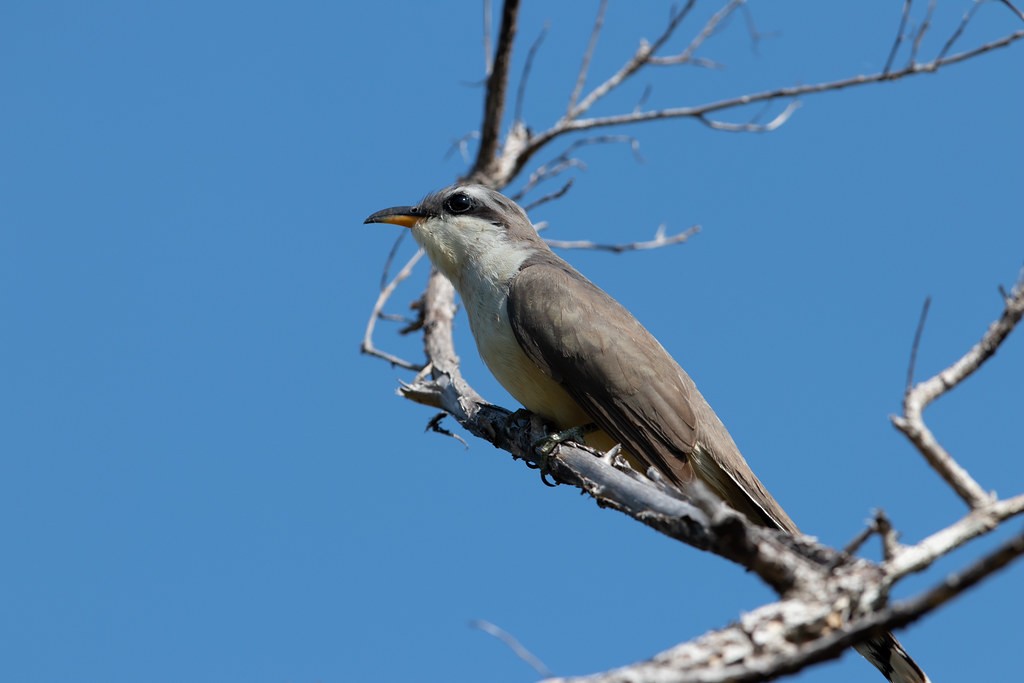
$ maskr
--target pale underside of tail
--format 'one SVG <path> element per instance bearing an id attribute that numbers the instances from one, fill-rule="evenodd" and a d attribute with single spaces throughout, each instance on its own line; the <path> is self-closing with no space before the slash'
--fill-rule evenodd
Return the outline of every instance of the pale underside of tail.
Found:
<path id="1" fill-rule="evenodd" d="M 886 633 L 856 646 L 856 650 L 884 674 L 891 683 L 930 683 L 930 679 L 904 649 L 892 633 Z"/>

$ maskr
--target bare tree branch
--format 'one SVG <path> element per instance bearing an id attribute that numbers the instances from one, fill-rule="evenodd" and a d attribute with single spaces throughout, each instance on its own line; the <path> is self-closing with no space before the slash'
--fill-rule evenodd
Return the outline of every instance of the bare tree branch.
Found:
<path id="1" fill-rule="evenodd" d="M 526 183 L 520 191 L 509 196 L 515 201 L 519 202 L 538 184 L 552 179 L 572 168 L 585 169 L 585 164 L 579 159 L 573 157 L 559 160 L 539 167 L 532 173 Z M 529 211 L 529 207 L 525 210 Z"/>
<path id="2" fill-rule="evenodd" d="M 540 675 L 548 678 L 553 675 L 549 668 L 537 657 L 519 642 L 515 637 L 491 622 L 484 620 L 472 620 L 470 625 L 497 639 L 507 646 L 517 657 L 526 663 Z"/>
<path id="3" fill-rule="evenodd" d="M 938 54 L 937 61 L 941 61 L 952 48 L 955 43 L 961 36 L 982 3 L 982 0 L 974 0 L 974 4 L 966 11 L 960 23 L 956 29 L 951 35 Z"/>
<path id="4" fill-rule="evenodd" d="M 1024 22 L 1024 12 L 1023 12 L 1015 6 L 1008 0 L 998 0 L 1006 6 L 1016 15 Z"/>
<path id="5" fill-rule="evenodd" d="M 911 352 L 905 388 L 905 392 L 909 392 L 913 384 L 916 366 L 917 357 L 931 301 L 931 297 L 926 297 L 920 316 L 918 324 L 911 347 Z"/>
<path id="6" fill-rule="evenodd" d="M 454 141 L 446 152 L 443 158 L 448 159 L 453 154 L 458 151 L 464 162 L 468 162 L 468 141 L 472 139 L 479 139 L 479 131 L 472 131 L 462 136 L 458 139 Z"/>
<path id="7" fill-rule="evenodd" d="M 545 25 L 541 32 L 529 49 L 520 80 L 517 92 L 516 103 L 514 111 L 514 121 L 522 121 L 522 107 L 531 71 L 536 55 L 546 36 L 549 29 L 549 25 Z"/>
<path id="8" fill-rule="evenodd" d="M 903 403 L 904 415 L 891 417 L 893 424 L 911 440 L 928 462 L 971 508 L 981 508 L 992 501 L 992 495 L 984 491 L 939 443 L 922 419 L 923 410 L 933 401 L 959 384 L 976 371 L 987 360 L 991 357 L 1024 315 L 1024 277 L 1020 278 L 1007 299 L 1002 316 L 992 324 L 980 341 L 955 363 L 933 377 L 918 384 L 906 392 Z"/>
<path id="9" fill-rule="evenodd" d="M 515 164 L 516 174 L 537 151 L 554 139 L 573 132 L 677 118 L 700 118 L 712 113 L 746 106 L 753 103 L 784 99 L 793 99 L 804 95 L 815 94 L 888 81 L 934 72 L 943 67 L 961 62 L 998 49 L 1004 48 L 1024 38 L 1024 30 L 1020 30 L 974 48 L 952 55 L 938 58 L 930 62 L 910 65 L 898 71 L 853 76 L 848 78 L 813 84 L 790 86 L 725 99 L 698 105 L 637 112 L 584 119 L 561 120 L 555 126 L 532 137 Z"/>
<path id="10" fill-rule="evenodd" d="M 527 183 L 513 198 L 514 201 L 521 202 L 527 212 L 540 203 L 535 201 L 529 204 L 523 203 L 523 197 L 533 189 L 539 183 L 551 180 L 571 169 L 577 168 L 581 170 L 585 170 L 586 166 L 580 159 L 574 158 L 570 158 L 549 167 L 543 166 L 538 168 L 531 176 Z"/>
<path id="11" fill-rule="evenodd" d="M 748 5 L 744 4 L 741 9 L 751 44 L 752 53 L 759 54 L 759 46 L 762 40 L 766 37 L 778 37 L 779 31 L 762 32 L 758 29 Z"/>
<path id="12" fill-rule="evenodd" d="M 574 179 L 570 178 L 557 190 L 542 196 L 523 207 L 525 211 L 529 212 L 541 205 L 558 199 L 564 196 L 572 187 Z"/>
<path id="13" fill-rule="evenodd" d="M 894 579 L 916 572 L 924 570 L 940 557 L 972 540 L 993 530 L 1008 519 L 1021 515 L 1024 511 L 1024 494 L 994 502 L 974 510 L 953 524 L 938 531 L 912 546 L 903 546 L 888 563 L 886 568 L 888 575 Z"/>
<path id="14" fill-rule="evenodd" d="M 517 192 L 509 195 L 513 200 L 519 202 L 532 190 L 541 183 L 552 179 L 569 169 L 576 168 L 584 171 L 586 166 L 581 160 L 571 155 L 580 148 L 591 145 L 625 143 L 629 145 L 635 159 L 639 162 L 644 161 L 639 152 L 639 142 L 634 136 L 620 135 L 596 135 L 573 141 L 565 150 L 548 162 L 537 167 L 530 175 L 523 187 Z M 543 202 L 535 202 L 526 207 L 527 211 Z"/>
<path id="15" fill-rule="evenodd" d="M 600 34 L 603 26 L 608 0 L 601 0 L 587 47 L 584 53 L 580 69 L 578 74 L 576 83 L 571 94 L 567 107 L 567 115 L 574 109 L 583 90 L 589 69 L 597 43 Z"/>
<path id="16" fill-rule="evenodd" d="M 700 122 L 714 129 L 730 132 L 770 132 L 775 130 L 785 124 L 791 116 L 800 106 L 800 101 L 793 101 L 788 104 L 785 109 L 769 122 L 765 124 L 750 123 L 742 124 L 730 123 L 713 120 L 703 115 L 696 117 Z"/>
<path id="17" fill-rule="evenodd" d="M 1024 533 L 1021 533 L 991 552 L 985 555 L 963 571 L 952 574 L 939 584 L 925 593 L 896 605 L 892 610 L 896 617 L 889 624 L 890 628 L 904 625 L 911 620 L 932 611 L 968 589 L 976 585 L 986 577 L 1007 566 L 1011 562 L 1024 554 Z"/>
<path id="18" fill-rule="evenodd" d="M 892 46 L 888 57 L 883 68 L 882 73 L 889 74 L 896 55 L 905 37 L 905 32 L 908 21 L 913 0 L 904 0 L 903 9 L 900 22 L 897 30 L 897 34 Z"/>
<path id="19" fill-rule="evenodd" d="M 731 0 L 710 18 L 700 32 L 695 36 L 687 47 L 678 55 L 667 57 L 661 57 L 653 55 L 649 58 L 649 63 L 653 65 L 675 65 L 689 63 L 693 58 L 694 53 L 718 30 L 721 25 L 735 10 L 744 5 L 746 0 Z"/>
<path id="20" fill-rule="evenodd" d="M 935 586 L 912 598 L 843 623 L 837 616 L 836 605 L 823 604 L 817 605 L 794 599 L 771 604 L 744 615 L 739 622 L 670 649 L 646 661 L 591 676 L 546 679 L 546 683 L 726 683 L 766 681 L 801 670 L 811 664 L 837 657 L 850 647 L 876 634 L 907 625 L 966 591 L 1024 554 L 1024 534 L 1020 534 L 960 572 L 951 574 Z"/>
<path id="21" fill-rule="evenodd" d="M 696 0 L 689 0 L 680 10 L 671 12 L 667 27 L 652 45 L 643 40 L 632 58 L 623 65 L 619 71 L 589 93 L 578 105 L 574 107 L 563 117 L 562 121 L 571 121 L 587 111 L 598 101 L 612 91 L 642 67 L 648 63 L 650 59 L 670 38 L 695 5 Z"/>
<path id="22" fill-rule="evenodd" d="M 508 84 L 508 79 L 511 55 L 516 34 L 519 6 L 519 0 L 504 0 L 501 25 L 492 68 L 488 77 L 483 120 L 481 125 L 480 144 L 476 160 L 469 176 L 482 175 L 493 162 L 497 152 Z"/>
<path id="23" fill-rule="evenodd" d="M 807 538 L 756 526 L 698 485 L 683 499 L 680 492 L 630 471 L 623 471 L 586 449 L 570 444 L 559 445 L 552 454 L 541 459 L 531 451 L 540 427 L 531 421 L 525 426 L 512 413 L 451 390 L 460 380 L 457 369 L 433 372 L 436 401 L 470 431 L 518 457 L 540 464 L 559 481 L 584 489 L 600 506 L 616 509 L 673 538 L 714 553 L 750 569 L 786 599 L 751 611 L 739 623 L 676 647 L 646 662 L 575 681 L 759 681 L 797 670 L 832 656 L 889 628 L 904 625 L 938 607 L 1022 554 L 1021 541 L 1015 540 L 910 600 L 886 608 L 885 599 L 891 585 L 912 572 L 919 572 L 954 549 L 997 528 L 1006 519 L 1024 513 L 1024 494 L 1005 500 L 988 499 L 962 519 L 910 547 L 896 543 L 885 515 L 876 514 L 876 524 L 886 543 L 885 561 L 880 565 L 842 555 Z M 966 364 L 975 368 L 994 353 L 1024 313 L 1024 289 L 1019 282 L 1006 303 L 1006 311 L 965 358 L 979 358 Z M 448 360 L 454 349 L 445 348 L 451 311 L 427 312 L 428 354 Z M 974 371 L 961 360 L 943 374 L 954 371 L 957 384 Z M 435 275 L 430 286 L 451 286 Z"/>
<path id="24" fill-rule="evenodd" d="M 421 366 L 379 349 L 373 344 L 373 336 L 377 320 L 382 316 L 383 308 L 392 295 L 399 284 L 410 276 L 414 267 L 424 255 L 424 251 L 420 248 L 406 263 L 393 279 L 382 287 L 368 320 L 361 346 L 362 353 L 384 359 L 392 365 L 415 371 L 422 370 Z"/>
<path id="25" fill-rule="evenodd" d="M 908 59 L 908 64 L 912 64 L 916 63 L 922 41 L 925 35 L 931 26 L 932 19 L 934 15 L 937 5 L 937 0 L 930 0 L 928 6 L 926 14 L 919 28 L 916 33 L 912 46 L 911 54 Z"/>
<path id="26" fill-rule="evenodd" d="M 1018 535 L 992 552 L 916 596 L 887 608 L 875 609 L 870 564 L 862 560 L 844 566 L 828 549 L 820 548 L 809 554 L 804 548 L 770 552 L 792 553 L 801 560 L 784 566 L 805 568 L 796 574 L 764 570 L 745 553 L 733 559 L 756 572 L 777 589 L 789 598 L 746 614 L 739 623 L 675 647 L 650 660 L 593 676 L 548 681 L 590 683 L 659 681 L 760 681 L 798 670 L 814 662 L 837 656 L 843 649 L 882 631 L 905 625 L 940 606 L 1024 554 L 1024 534 Z M 603 480 L 604 461 L 594 460 L 584 474 L 580 472 L 582 463 L 560 449 L 557 455 L 574 474 L 564 477 L 591 493 L 600 505 L 632 514 L 638 507 L 644 512 L 635 518 L 669 535 L 725 556 L 715 539 L 722 537 L 721 520 L 737 513 L 715 509 L 715 502 L 697 497 L 703 516 L 683 507 L 677 515 L 688 520 L 681 532 L 656 511 L 678 504 L 663 498 L 650 486 L 647 493 L 623 493 Z M 879 568 L 885 577 L 879 585 L 882 599 L 892 583 L 913 572 L 919 572 L 961 545 L 998 527 L 1005 520 L 1024 513 L 1024 494 L 1003 501 L 992 499 L 962 519 L 911 547 L 896 543 L 891 526 L 883 514 L 876 513 L 876 525 L 886 542 L 885 560 Z M 1002 317 L 987 332 L 989 357 L 1019 321 L 1024 304 L 1024 283 L 1018 283 Z M 732 531 L 724 534 L 737 546 L 750 548 L 753 531 L 743 518 L 731 520 Z M 825 567 L 825 575 L 816 584 L 806 562 L 810 557 Z M 836 605 L 847 605 L 840 613 Z M 771 628 L 772 636 L 762 635 Z"/>
<path id="27" fill-rule="evenodd" d="M 684 243 L 691 237 L 700 231 L 700 226 L 694 225 L 681 232 L 674 235 L 666 235 L 664 225 L 658 227 L 655 238 L 650 240 L 624 243 L 597 243 L 587 240 L 565 240 L 545 239 L 549 246 L 556 249 L 582 249 L 622 253 L 632 251 L 655 249 L 671 245 Z"/>

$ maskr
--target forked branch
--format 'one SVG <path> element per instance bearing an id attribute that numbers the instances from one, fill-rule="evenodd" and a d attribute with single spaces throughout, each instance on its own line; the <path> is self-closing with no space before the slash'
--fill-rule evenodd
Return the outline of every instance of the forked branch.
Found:
<path id="1" fill-rule="evenodd" d="M 933 401 L 956 387 L 982 366 L 997 350 L 1024 315 L 1024 271 L 1006 299 L 1002 316 L 989 327 L 978 343 L 957 361 L 936 375 L 908 389 L 903 400 L 904 415 L 891 417 L 893 424 L 911 440 L 932 467 L 972 509 L 978 509 L 992 502 L 993 496 L 985 491 L 952 457 L 941 445 L 923 420 L 923 411 Z"/>

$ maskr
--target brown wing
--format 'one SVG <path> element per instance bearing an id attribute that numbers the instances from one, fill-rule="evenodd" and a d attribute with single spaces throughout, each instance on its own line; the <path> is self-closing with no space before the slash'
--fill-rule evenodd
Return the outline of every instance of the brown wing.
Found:
<path id="1" fill-rule="evenodd" d="M 596 424 L 636 457 L 659 470 L 683 489 L 695 473 L 730 504 L 754 522 L 798 533 L 797 527 L 753 474 L 725 428 L 686 373 L 627 310 L 553 254 L 545 254 L 527 262 L 511 286 L 508 304 L 513 331 L 529 357 L 564 387 Z M 928 683 L 928 678 L 889 632 L 857 646 L 858 650 L 890 680 L 905 683 Z"/>
<path id="2" fill-rule="evenodd" d="M 595 423 L 635 457 L 658 470 L 683 489 L 697 475 L 731 505 L 757 523 L 797 531 L 794 524 L 749 468 L 726 430 L 689 377 L 653 337 L 626 309 L 552 253 L 544 253 L 528 260 L 511 285 L 508 302 L 509 316 L 515 336 L 528 356 L 563 387 Z"/>

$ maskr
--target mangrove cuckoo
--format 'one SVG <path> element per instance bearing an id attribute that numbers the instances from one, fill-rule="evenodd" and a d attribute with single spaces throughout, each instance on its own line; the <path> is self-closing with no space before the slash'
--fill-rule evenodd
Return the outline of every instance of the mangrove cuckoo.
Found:
<path id="1" fill-rule="evenodd" d="M 365 223 L 389 223 L 409 228 L 436 268 L 452 282 L 462 299 L 480 355 L 496 379 L 525 407 L 561 431 L 592 424 L 599 428 L 585 437 L 588 444 L 605 451 L 618 443 L 630 463 L 642 473 L 652 468 L 683 491 L 697 478 L 754 523 L 799 534 L 796 525 L 752 472 L 727 430 L 689 376 L 628 310 L 556 255 L 539 236 L 525 212 L 511 199 L 480 185 L 452 186 L 427 196 L 418 205 L 389 208 L 370 215 Z M 929 680 L 890 633 L 858 645 L 858 650 L 893 683 L 924 683 Z"/>

